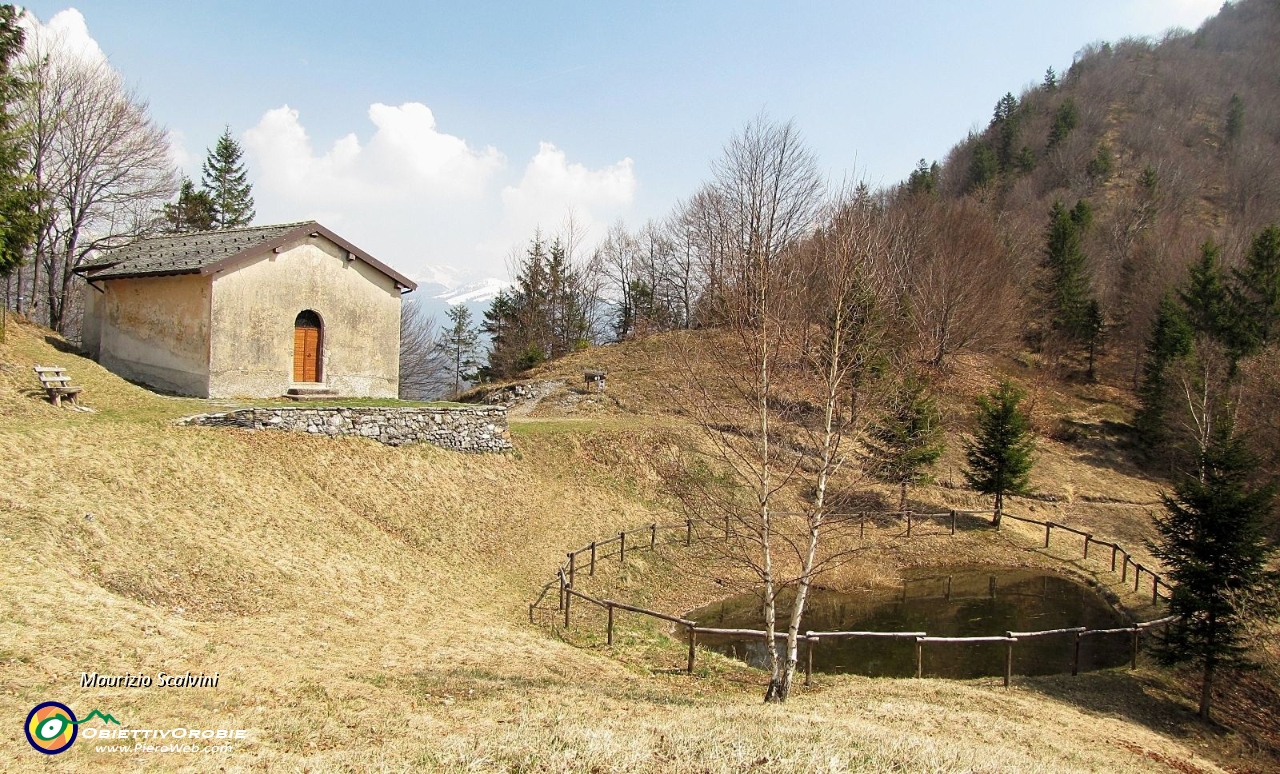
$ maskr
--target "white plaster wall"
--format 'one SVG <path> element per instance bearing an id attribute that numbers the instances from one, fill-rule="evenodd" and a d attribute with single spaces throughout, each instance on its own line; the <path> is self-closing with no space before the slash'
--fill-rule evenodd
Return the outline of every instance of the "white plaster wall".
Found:
<path id="1" fill-rule="evenodd" d="M 307 238 L 213 276 L 209 391 L 211 397 L 273 397 L 282 395 L 292 386 L 294 322 L 299 312 L 309 309 L 319 314 L 323 324 L 321 371 L 323 383 L 345 397 L 397 397 L 401 297 L 394 281 L 358 259 L 347 260 L 346 251 L 322 237 Z"/>
<path id="2" fill-rule="evenodd" d="M 123 377 L 167 391 L 199 397 L 209 397 L 208 354 L 209 350 L 211 283 L 209 278 L 196 275 L 107 280 L 99 283 L 106 291 L 95 298 L 95 316 L 100 319 L 98 338 L 98 360 L 107 369 Z"/>
<path id="3" fill-rule="evenodd" d="M 81 324 L 81 350 L 96 361 L 100 355 L 102 316 L 105 304 L 100 302 L 105 301 L 103 291 L 96 289 L 89 283 L 84 283 L 82 290 L 83 304 L 84 311 Z"/>

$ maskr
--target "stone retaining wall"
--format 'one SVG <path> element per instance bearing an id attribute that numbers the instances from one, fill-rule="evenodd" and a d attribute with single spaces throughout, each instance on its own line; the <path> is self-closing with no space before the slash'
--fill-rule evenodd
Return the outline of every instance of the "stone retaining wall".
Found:
<path id="1" fill-rule="evenodd" d="M 423 442 L 454 450 L 473 452 L 495 452 L 511 449 L 505 408 L 498 406 L 454 407 L 443 408 L 423 407 L 336 407 L 316 408 L 301 406 L 241 409 L 222 413 L 196 415 L 179 420 L 180 425 L 235 427 L 251 429 L 275 429 L 332 436 L 345 435 L 361 436 L 394 446 Z"/>

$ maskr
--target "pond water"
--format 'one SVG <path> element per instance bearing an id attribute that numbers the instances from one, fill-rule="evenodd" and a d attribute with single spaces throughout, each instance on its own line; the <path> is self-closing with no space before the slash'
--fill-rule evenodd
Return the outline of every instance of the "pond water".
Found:
<path id="1" fill-rule="evenodd" d="M 1041 571 L 997 568 L 933 568 L 908 572 L 900 589 L 849 593 L 812 589 L 800 631 L 920 631 L 936 637 L 1002 636 L 1008 631 L 1035 631 L 1082 626 L 1097 630 L 1132 625 L 1095 591 L 1078 582 Z M 813 653 L 814 671 L 905 677 L 915 675 L 915 643 L 912 639 L 858 638 L 820 641 Z M 1004 643 L 925 643 L 922 668 L 926 676 L 966 678 L 1003 675 L 1006 649 Z M 1021 639 L 1014 647 L 1014 674 L 1052 674 L 1071 670 L 1075 637 L 1070 634 Z M 684 615 L 704 627 L 763 629 L 760 596 L 747 593 L 715 603 Z M 1080 671 L 1121 666 L 1129 661 L 1129 636 L 1123 633 L 1081 638 Z M 767 659 L 763 640 L 700 634 L 697 641 L 704 647 L 764 668 Z M 789 610 L 793 595 L 781 597 L 778 612 L 781 632 L 785 630 L 784 610 Z"/>

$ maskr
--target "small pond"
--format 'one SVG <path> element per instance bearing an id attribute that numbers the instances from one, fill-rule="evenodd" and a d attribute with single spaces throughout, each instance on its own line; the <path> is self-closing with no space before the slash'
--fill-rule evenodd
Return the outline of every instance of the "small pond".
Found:
<path id="1" fill-rule="evenodd" d="M 1095 630 L 1132 625 L 1093 589 L 1064 577 L 1034 570 L 991 568 L 936 568 L 908 571 L 900 589 L 847 593 L 814 588 L 807 603 L 801 631 L 920 631 L 936 637 L 1002 636 L 1008 631 L 1034 631 L 1083 626 Z M 859 638 L 821 641 L 813 650 L 813 670 L 902 677 L 915 675 L 915 642 L 910 639 Z M 1005 645 L 1001 643 L 926 643 L 923 653 L 923 670 L 926 676 L 969 678 L 1004 674 Z M 1014 673 L 1038 675 L 1070 671 L 1075 637 L 1067 634 L 1023 639 L 1014 646 Z M 717 602 L 684 615 L 704 627 L 763 629 L 759 595 L 746 594 Z M 1121 666 L 1129 661 L 1129 636 L 1123 633 L 1081 638 L 1080 664 L 1081 671 Z M 764 668 L 767 658 L 763 640 L 699 634 L 698 643 L 706 648 Z M 794 595 L 779 599 L 779 631 L 786 631 L 785 616 Z"/>

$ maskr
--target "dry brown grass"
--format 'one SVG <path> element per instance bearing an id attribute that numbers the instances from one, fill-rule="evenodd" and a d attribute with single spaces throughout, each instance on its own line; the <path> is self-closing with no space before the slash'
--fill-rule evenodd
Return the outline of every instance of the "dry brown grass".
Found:
<path id="1" fill-rule="evenodd" d="M 1006 693 L 992 683 L 825 678 L 782 708 L 759 704 L 758 677 L 739 666 L 707 655 L 703 672 L 693 677 L 660 671 L 679 661 L 679 647 L 663 629 L 628 621 L 616 652 L 527 623 L 527 602 L 569 549 L 628 526 L 669 519 L 649 459 L 661 452 L 676 421 L 658 411 L 637 422 L 622 408 L 600 421 L 570 423 L 549 417 L 516 427 L 516 454 L 469 457 L 429 447 L 388 448 L 365 440 L 173 426 L 174 417 L 209 409 L 209 402 L 161 397 L 120 381 L 85 359 L 55 351 L 38 328 L 22 325 L 0 351 L 0 714 L 14 730 L 32 705 L 50 699 L 111 712 L 133 728 L 201 725 L 250 728 L 251 740 L 230 756 L 97 754 L 84 738 L 65 754 L 44 760 L 14 734 L 0 735 L 0 770 L 569 771 L 1164 771 L 1169 760 L 1216 772 L 1191 741 L 1186 700 L 1155 695 L 1159 673 L 1088 675 L 1077 680 L 1031 680 Z M 159 672 L 220 672 L 217 690 L 80 689 L 79 673 Z M 623 586 L 654 603 L 683 604 L 678 561 L 637 553 Z M 34 395 L 33 362 L 66 366 L 96 413 L 55 410 Z M 1008 542 L 1001 550 L 1050 561 L 1008 535 L 972 538 L 972 547 L 918 540 L 902 550 L 903 563 L 927 563 Z M 611 389 L 640 404 L 663 380 L 633 384 L 621 365 L 611 364 Z M 1098 520 L 1127 524 L 1123 512 L 1096 505 Z M 943 488 L 919 497 L 963 497 Z"/>

